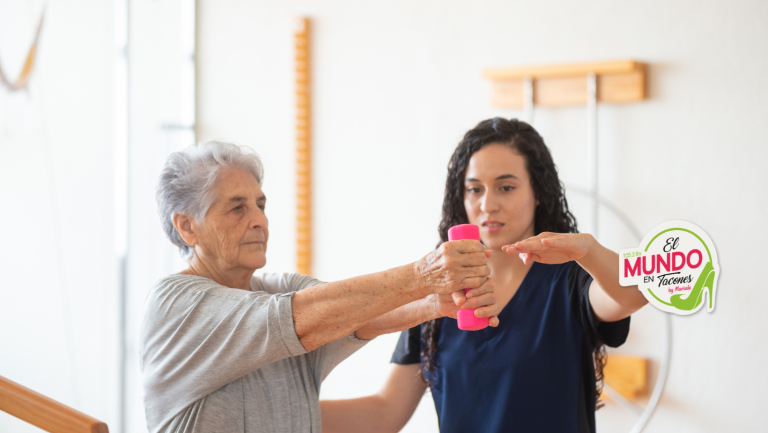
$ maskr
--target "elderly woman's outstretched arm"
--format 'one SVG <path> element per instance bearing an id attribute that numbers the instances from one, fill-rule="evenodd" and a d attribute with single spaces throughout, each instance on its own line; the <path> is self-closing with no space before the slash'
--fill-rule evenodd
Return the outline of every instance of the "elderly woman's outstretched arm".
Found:
<path id="1" fill-rule="evenodd" d="M 402 330 L 419 323 L 454 312 L 458 308 L 445 305 L 454 303 L 445 299 L 455 293 L 452 300 L 461 305 L 465 303 L 462 288 L 477 289 L 466 294 L 471 298 L 465 305 L 468 309 L 493 303 L 492 285 L 486 284 L 489 271 L 486 264 L 487 256 L 485 247 L 479 241 L 463 240 L 445 243 L 439 248 L 415 263 L 381 272 L 316 286 L 297 292 L 293 297 L 293 315 L 296 334 L 304 348 L 309 351 L 353 332 L 361 339 L 370 339 L 382 334 Z M 479 312 L 490 317 L 497 313 L 493 308 L 487 308 Z"/>
<path id="2" fill-rule="evenodd" d="M 466 294 L 462 291 L 439 295 L 433 294 L 400 307 L 371 321 L 356 331 L 356 336 L 361 339 L 372 339 L 380 335 L 397 332 L 417 326 L 427 321 L 447 316 L 455 319 L 459 310 L 463 308 L 474 309 L 477 317 L 488 317 L 490 327 L 496 327 L 499 323 L 497 316 L 500 311 L 500 305 L 496 303 L 494 291 L 495 287 L 493 280 L 487 279 L 480 287 L 470 290 Z"/>

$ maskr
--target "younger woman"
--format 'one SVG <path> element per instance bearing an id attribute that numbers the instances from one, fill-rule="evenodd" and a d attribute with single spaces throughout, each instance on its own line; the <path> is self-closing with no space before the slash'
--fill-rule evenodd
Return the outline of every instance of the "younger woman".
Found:
<path id="1" fill-rule="evenodd" d="M 442 432 L 557 432 L 590 433 L 595 431 L 595 411 L 602 384 L 602 371 L 605 360 L 605 345 L 616 347 L 626 341 L 631 314 L 648 303 L 636 287 L 619 286 L 619 256 L 601 245 L 591 235 L 578 233 L 575 218 L 571 214 L 550 153 L 539 134 L 525 122 L 495 118 L 481 122 L 463 137 L 449 163 L 439 234 L 444 243 L 450 226 L 469 223 L 479 225 L 483 244 L 494 252 L 489 260 L 497 304 L 504 307 L 498 315 L 499 326 L 476 331 L 460 331 L 454 318 L 440 318 L 403 332 L 392 359 L 395 365 L 383 390 L 375 395 L 356 399 L 321 402 L 323 432 L 398 432 L 410 418 L 428 385 L 431 389 Z"/>

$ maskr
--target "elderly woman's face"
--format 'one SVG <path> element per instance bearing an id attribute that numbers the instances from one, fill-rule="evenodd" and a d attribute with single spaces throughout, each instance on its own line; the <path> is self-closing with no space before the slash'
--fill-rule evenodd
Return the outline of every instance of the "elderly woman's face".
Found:
<path id="1" fill-rule="evenodd" d="M 198 246 L 206 259 L 217 262 L 221 269 L 243 268 L 256 269 L 263 267 L 266 263 L 266 253 L 268 237 L 268 221 L 264 211 L 266 199 L 258 182 L 251 173 L 238 169 L 232 169 L 221 174 L 214 188 L 216 199 L 206 215 L 204 220 L 198 224 L 196 230 Z"/>

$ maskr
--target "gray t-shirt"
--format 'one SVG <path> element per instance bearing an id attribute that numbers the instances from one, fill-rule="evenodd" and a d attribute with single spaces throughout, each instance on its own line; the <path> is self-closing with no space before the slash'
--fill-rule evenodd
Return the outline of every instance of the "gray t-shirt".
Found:
<path id="1" fill-rule="evenodd" d="M 291 273 L 253 276 L 249 291 L 225 287 L 203 277 L 175 274 L 163 278 L 152 288 L 145 301 L 140 333 L 140 361 L 145 391 L 144 402 L 148 428 L 151 433 L 186 432 L 248 433 L 275 432 L 321 432 L 319 399 L 320 384 L 335 366 L 366 343 L 351 334 L 309 352 L 304 349 L 295 333 L 292 310 L 292 297 L 295 292 L 322 283 L 310 277 Z"/>

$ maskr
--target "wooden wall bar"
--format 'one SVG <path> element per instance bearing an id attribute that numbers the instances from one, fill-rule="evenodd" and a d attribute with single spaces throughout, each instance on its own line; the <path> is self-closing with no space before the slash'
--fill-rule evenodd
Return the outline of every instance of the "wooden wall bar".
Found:
<path id="1" fill-rule="evenodd" d="M 555 107 L 573 105 L 585 105 L 587 100 L 587 75 L 593 72 L 597 77 L 597 102 L 611 103 L 635 102 L 646 98 L 647 64 L 630 60 L 625 61 L 559 65 L 553 65 L 491 69 L 484 71 L 484 75 L 492 80 L 493 105 L 506 108 L 519 108 L 524 106 L 523 85 L 525 78 L 531 78 L 533 82 L 533 101 L 535 105 Z"/>
<path id="2" fill-rule="evenodd" d="M 312 168 L 311 99 L 311 32 L 310 20 L 304 16 L 296 20 L 295 35 L 295 69 L 296 115 L 296 175 L 297 247 L 297 272 L 310 276 L 312 269 L 312 190 L 311 186 Z"/>

